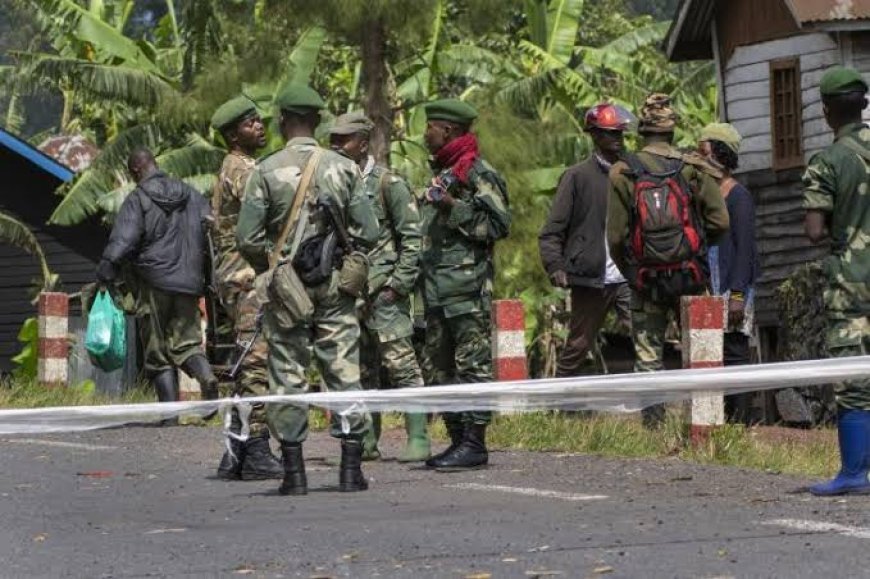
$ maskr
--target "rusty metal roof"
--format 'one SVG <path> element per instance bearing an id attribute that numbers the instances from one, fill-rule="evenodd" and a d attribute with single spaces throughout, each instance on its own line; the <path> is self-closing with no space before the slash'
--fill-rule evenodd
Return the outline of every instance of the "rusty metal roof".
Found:
<path id="1" fill-rule="evenodd" d="M 786 0 L 786 4 L 790 7 L 797 21 L 803 24 L 817 22 L 831 22 L 870 19 L 870 0 Z"/>

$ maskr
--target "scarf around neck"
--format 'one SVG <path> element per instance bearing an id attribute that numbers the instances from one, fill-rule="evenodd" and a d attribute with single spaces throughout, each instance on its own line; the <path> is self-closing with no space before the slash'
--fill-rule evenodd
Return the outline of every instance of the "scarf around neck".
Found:
<path id="1" fill-rule="evenodd" d="M 438 166 L 444 169 L 451 169 L 454 174 L 462 184 L 467 184 L 468 174 L 475 161 L 479 158 L 479 154 L 478 141 L 474 134 L 469 132 L 455 139 L 439 149 L 435 155 L 435 160 Z"/>

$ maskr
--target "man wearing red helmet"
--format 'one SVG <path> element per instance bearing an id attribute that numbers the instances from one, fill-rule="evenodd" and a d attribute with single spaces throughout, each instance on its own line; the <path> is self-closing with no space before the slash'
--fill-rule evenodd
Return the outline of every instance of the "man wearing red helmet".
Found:
<path id="1" fill-rule="evenodd" d="M 608 174 L 613 164 L 618 161 L 623 148 L 623 134 L 635 120 L 630 113 L 618 105 L 600 104 L 588 110 L 585 119 L 585 129 L 593 141 L 594 151 L 591 156 L 569 168 L 561 177 L 548 219 L 539 236 L 539 245 L 542 262 L 554 286 L 571 289 L 571 315 L 568 338 L 557 367 L 558 378 L 582 374 L 586 360 L 608 311 L 615 305 L 621 322 L 628 326 L 630 294 L 626 280 L 610 257 L 606 239 L 606 223 L 609 179 Z"/>

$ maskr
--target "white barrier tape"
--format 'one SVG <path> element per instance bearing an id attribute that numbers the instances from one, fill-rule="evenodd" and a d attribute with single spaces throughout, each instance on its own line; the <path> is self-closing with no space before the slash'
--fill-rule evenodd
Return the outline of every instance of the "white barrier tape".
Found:
<path id="1" fill-rule="evenodd" d="M 251 404 L 245 401 L 237 395 L 227 402 L 221 402 L 218 411 L 223 420 L 223 432 L 225 439 L 226 450 L 233 459 L 238 459 L 233 451 L 231 441 L 233 439 L 243 442 L 247 441 L 250 436 L 250 418 L 253 408 Z M 231 430 L 233 413 L 234 409 L 237 413 L 241 424 L 238 435 Z"/>
<path id="2" fill-rule="evenodd" d="M 309 393 L 245 398 L 244 403 L 260 402 L 318 406 L 338 412 L 342 417 L 363 412 L 399 411 L 404 412 L 510 411 L 521 412 L 539 410 L 574 409 L 632 412 L 647 406 L 690 398 L 695 393 L 714 391 L 730 394 L 839 382 L 844 380 L 870 378 L 870 356 L 722 368 L 680 370 L 645 374 L 630 374 L 409 388 L 404 389 Z M 24 434 L 90 430 L 165 419 L 184 413 L 196 412 L 205 415 L 219 409 L 221 405 L 237 403 L 232 399 L 206 401 L 0 410 L 0 434 Z"/>

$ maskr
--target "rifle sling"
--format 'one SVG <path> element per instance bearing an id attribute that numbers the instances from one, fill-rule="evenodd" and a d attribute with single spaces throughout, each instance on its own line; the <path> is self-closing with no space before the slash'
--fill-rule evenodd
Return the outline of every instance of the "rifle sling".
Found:
<path id="1" fill-rule="evenodd" d="M 269 257 L 269 269 L 274 269 L 278 263 L 283 249 L 291 232 L 299 221 L 299 216 L 303 201 L 307 198 L 312 178 L 320 159 L 323 149 L 317 148 L 308 161 L 303 172 L 286 222 L 277 240 Z M 295 242 L 289 257 L 292 259 L 298 245 Z"/>

